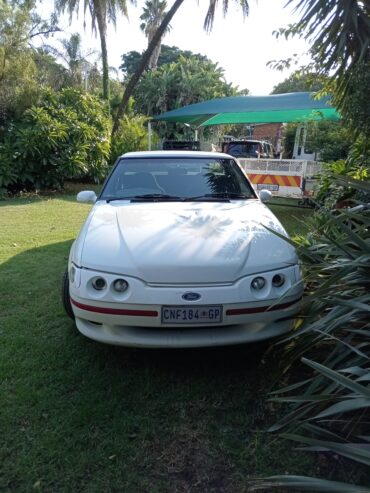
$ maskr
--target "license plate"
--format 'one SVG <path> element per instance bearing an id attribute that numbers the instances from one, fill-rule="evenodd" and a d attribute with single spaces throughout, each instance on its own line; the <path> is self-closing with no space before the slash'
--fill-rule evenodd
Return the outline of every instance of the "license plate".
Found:
<path id="1" fill-rule="evenodd" d="M 275 191 L 279 191 L 279 185 L 277 184 L 257 184 L 257 190 L 264 190 Z"/>
<path id="2" fill-rule="evenodd" d="M 163 306 L 161 313 L 161 320 L 163 324 L 189 324 L 218 323 L 222 323 L 222 306 L 208 305 L 202 306 Z"/>

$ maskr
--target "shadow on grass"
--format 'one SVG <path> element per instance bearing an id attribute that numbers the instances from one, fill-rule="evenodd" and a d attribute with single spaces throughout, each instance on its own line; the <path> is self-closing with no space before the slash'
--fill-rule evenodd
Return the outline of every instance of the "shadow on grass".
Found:
<path id="1" fill-rule="evenodd" d="M 289 470 L 293 472 L 296 458 L 278 448 L 272 453 L 270 441 L 256 435 L 256 429 L 263 429 L 271 418 L 271 410 L 266 402 L 266 394 L 277 375 L 273 359 L 258 367 L 256 347 L 220 348 L 212 350 L 163 350 L 129 349 L 98 344 L 82 336 L 64 313 L 60 301 L 60 282 L 66 265 L 71 241 L 33 249 L 15 256 L 0 266 L 0 278 L 8 280 L 0 285 L 0 323 L 2 342 L 0 349 L 0 364 L 3 381 L 0 395 L 2 439 L 0 457 L 5 473 L 5 491 L 32 491 L 39 480 L 43 491 L 86 491 L 171 492 L 242 491 L 243 477 Z"/>
<path id="2" fill-rule="evenodd" d="M 58 328 L 58 338 L 68 342 L 64 350 L 68 352 L 72 340 L 84 354 L 93 355 L 94 361 L 99 365 L 104 364 L 106 370 L 127 370 L 128 367 L 146 370 L 156 370 L 164 373 L 195 374 L 218 378 L 229 373 L 254 369 L 268 343 L 230 347 L 198 349 L 141 349 L 109 346 L 94 342 L 79 334 L 73 323 L 64 313 L 62 309 L 60 295 L 61 279 L 66 266 L 72 240 L 32 249 L 15 256 L 0 266 L 0 277 L 9 281 L 0 288 L 0 293 L 3 305 L 1 319 L 6 321 L 16 328 L 16 332 L 30 338 L 29 352 L 33 345 L 38 346 L 37 335 L 41 335 L 45 344 L 51 344 L 47 337 L 52 335 L 51 327 Z M 90 370 L 94 371 L 94 363 Z M 26 324 L 27 331 L 23 332 Z M 33 328 L 35 333 L 31 336 Z"/>
<path id="3" fill-rule="evenodd" d="M 55 199 L 76 202 L 76 196 L 80 191 L 89 190 L 93 190 L 98 195 L 102 189 L 102 185 L 78 183 L 66 183 L 64 189 L 60 190 L 48 190 L 37 192 L 20 192 L 13 196 L 10 196 L 0 199 L 0 207 L 5 206 L 11 206 L 22 205 L 40 202 L 41 201 L 47 201 Z"/>

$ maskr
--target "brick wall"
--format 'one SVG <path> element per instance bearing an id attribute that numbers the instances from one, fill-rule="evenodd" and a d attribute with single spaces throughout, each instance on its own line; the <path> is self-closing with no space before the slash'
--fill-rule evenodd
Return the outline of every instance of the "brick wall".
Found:
<path id="1" fill-rule="evenodd" d="M 272 143 L 276 151 L 280 150 L 281 137 L 282 131 L 282 123 L 270 123 L 268 124 L 255 125 L 253 129 L 253 139 L 260 140 L 267 140 Z"/>

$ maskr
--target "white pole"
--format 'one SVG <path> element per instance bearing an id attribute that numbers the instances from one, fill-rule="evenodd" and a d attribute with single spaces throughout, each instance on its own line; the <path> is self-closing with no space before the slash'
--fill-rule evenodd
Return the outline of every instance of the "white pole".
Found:
<path id="1" fill-rule="evenodd" d="M 148 123 L 148 148 L 149 152 L 151 150 L 152 138 L 152 126 L 150 120 Z"/>
<path id="2" fill-rule="evenodd" d="M 296 159 L 300 154 L 299 149 L 300 145 L 300 141 L 302 125 L 298 125 L 296 129 L 294 146 L 293 153 L 293 159 Z"/>
<path id="3" fill-rule="evenodd" d="M 199 140 L 198 139 L 198 129 L 195 129 L 194 138 L 195 141 Z"/>

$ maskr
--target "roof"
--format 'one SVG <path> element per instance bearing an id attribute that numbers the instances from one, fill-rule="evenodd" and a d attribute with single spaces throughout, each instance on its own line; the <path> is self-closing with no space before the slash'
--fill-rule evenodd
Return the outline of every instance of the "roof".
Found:
<path id="1" fill-rule="evenodd" d="M 171 150 L 167 151 L 147 151 L 129 152 L 122 155 L 121 158 L 139 158 L 164 157 L 168 158 L 177 157 L 184 157 L 189 158 L 193 157 L 214 158 L 226 158 L 230 159 L 230 156 L 224 153 L 217 152 L 193 151 L 174 151 Z"/>
<path id="2" fill-rule="evenodd" d="M 224 142 L 227 143 L 265 143 L 272 143 L 265 139 L 259 139 L 245 138 L 241 138 L 239 139 L 235 139 L 227 141 Z"/>
<path id="3" fill-rule="evenodd" d="M 196 127 L 221 124 L 236 124 L 286 122 L 325 119 L 337 120 L 341 117 L 330 104 L 330 96 L 314 99 L 316 93 L 304 92 L 297 92 L 265 96 L 239 96 L 214 99 L 190 105 L 164 113 L 153 118 L 154 120 L 187 123 Z"/>

